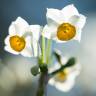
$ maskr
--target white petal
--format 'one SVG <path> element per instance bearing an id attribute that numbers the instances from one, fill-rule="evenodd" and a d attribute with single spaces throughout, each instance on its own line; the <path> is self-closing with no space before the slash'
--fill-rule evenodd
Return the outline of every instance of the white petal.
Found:
<path id="1" fill-rule="evenodd" d="M 34 39 L 38 41 L 41 34 L 42 28 L 41 29 L 40 25 L 30 25 L 30 30 L 32 33 Z"/>
<path id="2" fill-rule="evenodd" d="M 65 57 L 61 56 L 61 61 L 64 66 L 66 64 L 68 59 Z"/>
<path id="3" fill-rule="evenodd" d="M 82 30 L 78 30 L 77 28 L 76 35 L 73 39 L 78 41 L 79 42 L 80 42 L 82 33 Z"/>
<path id="4" fill-rule="evenodd" d="M 25 33 L 29 25 L 28 24 L 23 18 L 19 17 L 15 20 L 17 21 L 11 22 L 13 23 L 9 26 L 12 26 L 9 31 L 9 34 L 13 33 L 12 34 L 15 33 L 20 35 L 21 36 Z M 14 31 L 15 32 L 13 32 L 13 31 Z"/>
<path id="5" fill-rule="evenodd" d="M 33 54 L 31 49 L 26 47 L 25 47 L 23 51 L 21 51 L 21 55 L 25 56 L 26 57 L 33 57 Z"/>
<path id="6" fill-rule="evenodd" d="M 9 35 L 13 35 L 11 36 L 18 34 L 18 32 L 17 32 L 13 22 L 12 22 L 10 26 L 9 27 Z"/>
<path id="7" fill-rule="evenodd" d="M 52 78 L 47 82 L 51 85 L 54 86 L 55 85 L 55 81 L 54 78 Z"/>
<path id="8" fill-rule="evenodd" d="M 76 26 L 76 25 L 78 22 L 80 18 L 80 16 L 74 15 L 75 16 L 71 16 L 68 21 L 70 22 L 68 23 L 70 23 L 75 26 Z"/>
<path id="9" fill-rule="evenodd" d="M 84 26 L 86 22 L 86 17 L 84 15 L 80 14 L 79 17 L 79 19 L 76 25 L 78 28 L 82 29 Z"/>
<path id="10" fill-rule="evenodd" d="M 10 35 L 8 35 L 5 39 L 4 41 L 5 45 L 9 45 L 10 47 L 10 41 L 9 43 Z"/>
<path id="11" fill-rule="evenodd" d="M 7 51 L 13 54 L 18 55 L 20 53 L 15 51 L 9 46 L 5 46 L 4 48 L 6 52 Z"/>
<path id="12" fill-rule="evenodd" d="M 57 28 L 56 26 L 51 26 L 45 25 L 44 29 L 43 30 L 42 35 L 47 38 L 50 39 L 56 36 Z"/>
<path id="13" fill-rule="evenodd" d="M 48 26 L 59 26 L 57 25 L 61 24 L 61 22 L 57 23 L 53 20 L 49 18 L 47 18 L 47 22 Z M 62 22 L 63 22 L 63 21 L 62 20 Z"/>
<path id="14" fill-rule="evenodd" d="M 37 41 L 35 40 L 33 40 L 32 44 L 33 44 L 34 56 L 36 57 L 40 54 L 38 53 L 39 51 L 39 45 Z"/>
<path id="15" fill-rule="evenodd" d="M 71 90 L 74 85 L 75 81 L 72 77 L 72 80 L 70 77 L 69 79 L 63 82 L 63 83 L 58 82 L 57 81 L 55 85 L 57 89 L 64 92 L 69 92 L 67 91 Z"/>
<path id="16" fill-rule="evenodd" d="M 74 70 L 71 70 L 69 74 L 71 75 L 68 75 L 74 79 L 80 74 L 80 70 L 74 69 L 76 70 L 72 69 Z M 71 73 L 71 71 L 72 71 L 72 72 Z"/>
<path id="17" fill-rule="evenodd" d="M 32 44 L 31 46 L 32 42 L 32 37 L 30 36 L 28 36 L 24 39 L 26 40 L 26 44 L 25 48 L 21 51 L 21 55 L 25 56 L 26 57 L 32 57 L 34 53 L 33 54 Z"/>
<path id="18" fill-rule="evenodd" d="M 80 64 L 77 64 L 68 69 L 69 73 L 69 75 L 70 73 L 72 77 L 75 77 L 79 75 L 80 73 L 81 68 Z"/>
<path id="19" fill-rule="evenodd" d="M 63 14 L 64 18 L 68 19 L 72 16 L 77 15 L 79 15 L 79 13 L 75 6 L 72 4 L 70 5 L 68 5 L 61 10 L 61 11 Z"/>
<path id="20" fill-rule="evenodd" d="M 51 8 L 47 8 L 47 12 L 46 15 L 48 23 L 50 20 L 54 22 L 55 23 L 60 23 L 62 18 L 61 19 L 62 16 L 60 10 Z"/>

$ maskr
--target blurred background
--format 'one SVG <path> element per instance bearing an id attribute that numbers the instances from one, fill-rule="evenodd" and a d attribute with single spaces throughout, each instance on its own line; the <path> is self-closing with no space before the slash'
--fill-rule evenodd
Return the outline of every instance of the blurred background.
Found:
<path id="1" fill-rule="evenodd" d="M 80 13 L 84 14 L 87 18 L 87 21 L 84 29 L 83 29 L 81 42 L 79 43 L 76 41 L 71 41 L 65 44 L 57 44 L 54 42 L 53 47 L 61 50 L 64 56 L 74 56 L 78 58 L 82 67 L 81 73 L 79 77 L 77 78 L 76 83 L 74 87 L 70 92 L 66 93 L 61 92 L 49 85 L 48 86 L 48 96 L 86 96 L 84 95 L 91 96 L 96 96 L 96 74 L 95 76 L 96 70 L 96 0 L 0 0 L 0 96 L 35 96 L 36 90 L 38 83 L 37 84 L 38 76 L 34 77 L 32 76 L 30 72 L 30 68 L 34 65 L 36 61 L 35 58 L 26 58 L 22 56 L 16 56 L 4 51 L 4 40 L 5 38 L 8 34 L 8 28 L 11 22 L 15 20 L 18 16 L 20 16 L 26 20 L 30 24 L 36 24 L 45 25 L 46 23 L 46 18 L 45 16 L 46 12 L 46 8 L 56 8 L 61 9 L 65 6 L 72 3 L 76 6 Z"/>

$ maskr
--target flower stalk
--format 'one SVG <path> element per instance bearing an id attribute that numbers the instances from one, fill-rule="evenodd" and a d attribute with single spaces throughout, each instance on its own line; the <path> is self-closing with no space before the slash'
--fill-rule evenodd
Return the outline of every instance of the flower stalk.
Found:
<path id="1" fill-rule="evenodd" d="M 42 45 L 41 43 L 42 47 L 42 63 L 45 63 L 45 39 L 42 35 Z"/>
<path id="2" fill-rule="evenodd" d="M 48 80 L 48 70 L 46 65 L 42 65 L 41 67 L 40 65 L 41 72 L 39 80 L 39 84 L 36 96 L 47 96 L 47 89 L 46 91 Z"/>
<path id="3" fill-rule="evenodd" d="M 50 62 L 51 50 L 51 43 L 52 43 L 51 39 L 48 39 L 46 52 L 47 52 L 46 60 L 46 64 L 49 64 Z"/>

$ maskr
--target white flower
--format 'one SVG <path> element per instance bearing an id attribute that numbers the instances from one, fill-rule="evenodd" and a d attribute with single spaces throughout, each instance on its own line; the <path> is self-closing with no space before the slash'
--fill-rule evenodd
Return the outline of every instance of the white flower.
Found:
<path id="1" fill-rule="evenodd" d="M 79 64 L 75 64 L 74 66 L 67 68 L 66 68 L 61 72 L 58 73 L 53 77 L 49 80 L 49 84 L 56 87 L 57 89 L 64 92 L 69 92 L 67 91 L 71 90 L 74 85 L 76 77 L 79 75 L 80 71 L 80 65 Z M 60 68 L 60 66 L 57 62 L 52 69 L 50 71 L 51 73 L 53 69 L 54 72 L 55 70 Z M 62 60 L 63 63 L 66 64 L 67 63 L 64 63 L 66 61 L 67 61 L 66 58 L 63 57 Z M 64 62 L 63 61 L 63 60 L 66 60 Z"/>
<path id="2" fill-rule="evenodd" d="M 80 15 L 78 11 L 72 3 L 71 5 L 69 5 L 65 7 L 61 10 L 51 8 L 47 8 L 47 14 L 46 12 L 47 22 L 48 24 L 44 27 L 42 35 L 47 38 L 50 39 L 56 40 L 57 42 L 61 42 L 61 43 L 65 42 L 69 40 L 76 40 L 80 41 L 81 37 L 82 28 L 84 27 L 86 21 L 86 17 L 83 15 L 81 13 Z"/>
<path id="3" fill-rule="evenodd" d="M 30 57 L 39 55 L 38 54 L 38 51 L 40 48 L 38 42 L 40 36 L 41 28 L 39 25 L 29 25 L 25 20 L 20 17 L 18 17 L 15 22 L 14 20 L 9 27 L 9 34 L 6 38 L 5 41 L 5 45 L 4 49 L 7 51 L 16 55 L 20 54 L 26 57 Z M 39 49 L 38 48 L 39 46 Z"/>

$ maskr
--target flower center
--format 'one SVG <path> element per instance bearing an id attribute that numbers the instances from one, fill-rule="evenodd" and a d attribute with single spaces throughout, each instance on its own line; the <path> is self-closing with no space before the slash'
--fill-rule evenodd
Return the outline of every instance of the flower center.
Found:
<path id="1" fill-rule="evenodd" d="M 16 35 L 9 38 L 11 39 L 9 40 L 11 48 L 16 51 L 18 52 L 22 51 L 25 47 L 26 42 L 25 41 L 23 37 L 20 37 Z"/>
<path id="2" fill-rule="evenodd" d="M 63 71 L 62 71 L 56 74 L 56 80 L 59 81 L 64 82 L 66 79 L 68 74 L 66 70 L 65 70 Z"/>
<path id="3" fill-rule="evenodd" d="M 76 30 L 75 26 L 72 25 L 68 23 L 64 23 L 60 25 L 57 30 L 57 35 L 58 39 L 63 41 L 67 41 L 73 38 L 76 34 Z"/>

